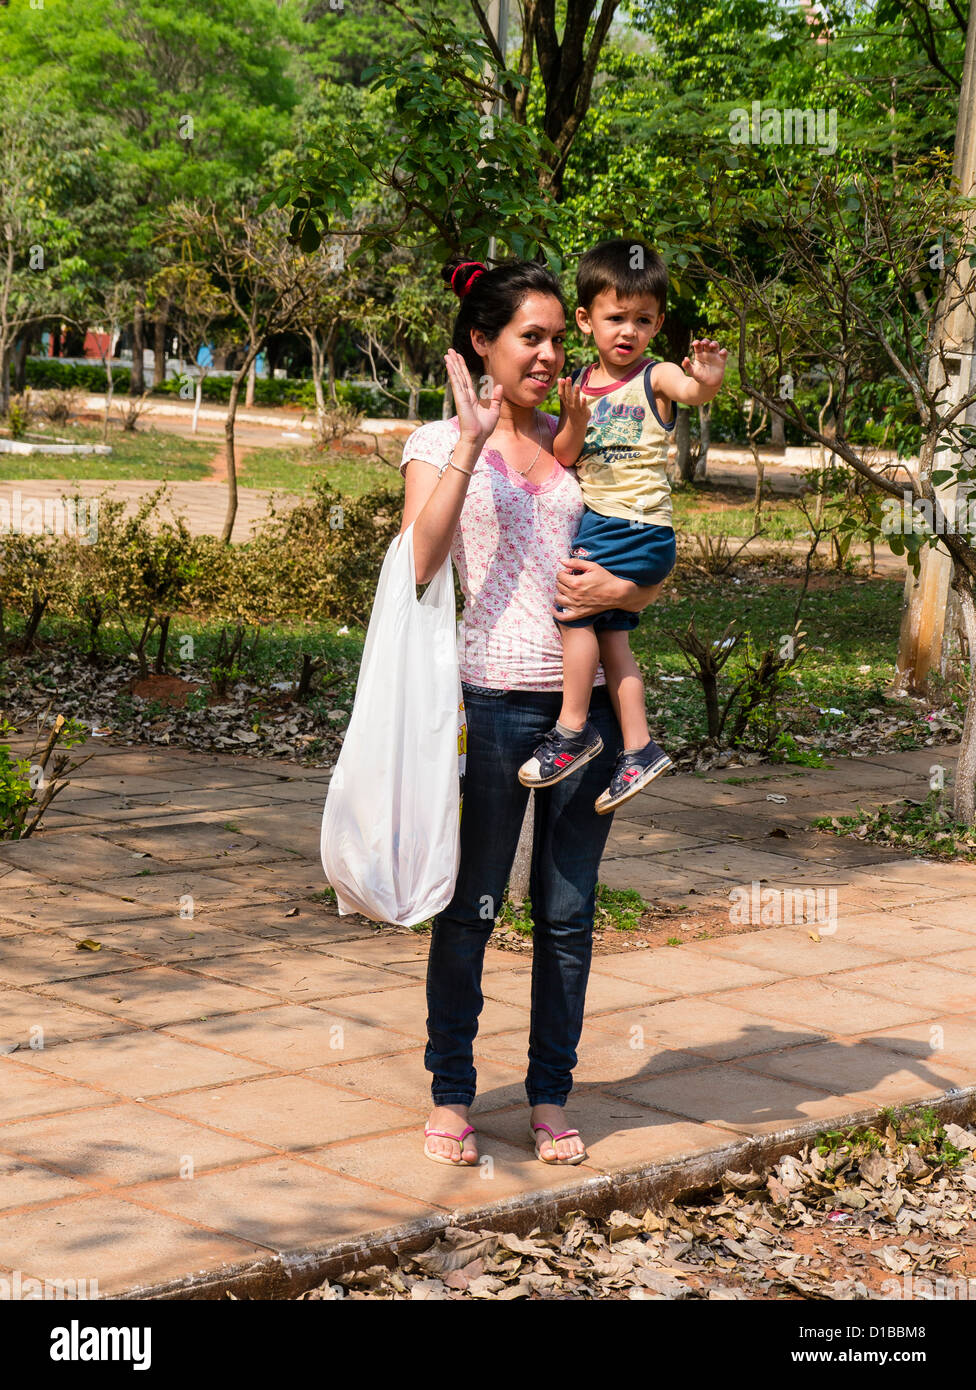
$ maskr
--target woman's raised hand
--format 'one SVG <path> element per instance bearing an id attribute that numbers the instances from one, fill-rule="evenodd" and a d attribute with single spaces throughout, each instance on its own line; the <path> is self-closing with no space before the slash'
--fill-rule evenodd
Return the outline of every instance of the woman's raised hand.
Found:
<path id="1" fill-rule="evenodd" d="M 479 398 L 475 391 L 469 372 L 462 356 L 452 348 L 444 355 L 458 417 L 460 438 L 481 446 L 494 432 L 498 422 L 503 394 L 503 389 L 500 383 L 493 384 L 491 396 Z"/>

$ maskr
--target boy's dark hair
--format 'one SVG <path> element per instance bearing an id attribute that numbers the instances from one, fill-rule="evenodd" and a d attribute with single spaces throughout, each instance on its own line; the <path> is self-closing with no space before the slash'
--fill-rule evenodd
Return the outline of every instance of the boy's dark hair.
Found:
<path id="1" fill-rule="evenodd" d="M 666 307 L 668 284 L 668 269 L 662 258 L 644 243 L 630 238 L 618 238 L 602 242 L 585 253 L 579 261 L 576 278 L 578 305 L 588 311 L 597 295 L 605 290 L 614 290 L 620 299 L 641 295 L 653 295 L 663 313 Z"/>
<path id="2" fill-rule="evenodd" d="M 535 292 L 554 295 L 565 312 L 565 305 L 559 280 L 546 266 L 534 261 L 515 261 L 503 263 L 490 270 L 481 263 L 454 257 L 442 269 L 442 279 L 459 296 L 461 303 L 452 332 L 452 346 L 463 358 L 472 376 L 477 377 L 484 372 L 483 359 L 477 354 L 471 341 L 471 329 L 480 330 L 489 341 L 494 341 L 512 318 L 528 294 Z"/>

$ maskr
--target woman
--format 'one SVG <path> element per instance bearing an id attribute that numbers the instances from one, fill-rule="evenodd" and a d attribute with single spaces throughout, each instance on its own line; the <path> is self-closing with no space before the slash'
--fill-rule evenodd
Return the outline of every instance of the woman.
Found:
<path id="1" fill-rule="evenodd" d="M 516 774 L 559 714 L 563 658 L 554 604 L 563 616 L 579 617 L 613 607 L 640 610 L 659 591 L 616 578 L 593 562 L 566 559 L 583 507 L 574 471 L 562 467 L 550 451 L 557 420 L 538 410 L 564 365 L 565 312 L 558 280 L 543 266 L 527 261 L 488 269 L 477 262 L 452 261 L 443 276 L 462 301 L 446 361 L 458 414 L 453 419 L 424 425 L 411 435 L 404 448 L 405 505 L 401 532 L 412 524 L 417 583 L 429 582 L 450 552 L 458 571 L 465 600 L 459 652 L 468 734 L 459 870 L 452 902 L 434 919 L 427 974 L 428 1036 L 424 1065 L 431 1071 L 433 1106 L 425 1132 L 425 1154 L 438 1162 L 477 1164 L 477 1146 L 466 1117 L 477 1087 L 471 1049 L 483 1000 L 480 986 L 484 952 L 514 859 L 528 794 Z M 590 964 L 596 876 L 613 816 L 596 814 L 593 803 L 607 783 L 623 743 L 601 670 L 597 672 L 589 718 L 603 739 L 603 751 L 575 774 L 536 795 L 530 888 L 534 929 L 527 1090 L 537 1157 L 548 1163 L 579 1163 L 587 1154 L 577 1131 L 563 1128 L 562 1111 L 571 1088 Z"/>

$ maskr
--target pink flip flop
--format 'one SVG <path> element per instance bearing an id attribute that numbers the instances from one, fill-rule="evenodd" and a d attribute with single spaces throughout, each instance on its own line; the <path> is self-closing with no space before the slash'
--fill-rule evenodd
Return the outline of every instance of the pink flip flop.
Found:
<path id="1" fill-rule="evenodd" d="M 537 1158 L 542 1162 L 551 1165 L 575 1165 L 586 1159 L 587 1153 L 585 1149 L 579 1154 L 566 1158 L 561 1159 L 557 1157 L 547 1159 L 542 1156 L 540 1144 L 536 1136 L 536 1131 L 540 1129 L 546 1130 L 554 1147 L 557 1140 L 564 1138 L 578 1136 L 580 1131 L 573 1129 L 567 1130 L 555 1135 L 550 1127 L 544 1124 L 531 1124 L 530 1128 Z"/>
<path id="2" fill-rule="evenodd" d="M 424 1131 L 425 1137 L 424 1154 L 432 1161 L 454 1167 L 475 1167 L 478 1163 L 465 1163 L 460 1157 L 464 1147 L 464 1139 L 471 1133 L 475 1132 L 474 1126 L 468 1125 L 462 1130 L 460 1135 L 451 1134 L 447 1132 L 431 1130 L 426 1125 Z M 426 1141 L 429 1136 L 444 1137 L 459 1142 L 459 1158 L 457 1162 L 443 1155 L 430 1151 Z"/>

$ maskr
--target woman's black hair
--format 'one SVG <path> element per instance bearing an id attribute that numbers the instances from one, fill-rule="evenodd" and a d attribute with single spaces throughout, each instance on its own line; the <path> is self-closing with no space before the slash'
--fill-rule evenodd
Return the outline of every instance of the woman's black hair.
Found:
<path id="1" fill-rule="evenodd" d="M 453 328 L 452 346 L 463 358 L 473 377 L 478 378 L 484 371 L 484 363 L 471 342 L 471 329 L 480 330 L 488 341 L 494 341 L 530 293 L 537 292 L 554 296 L 565 313 L 565 305 L 559 280 L 545 265 L 530 261 L 515 261 L 503 263 L 490 270 L 481 263 L 455 257 L 448 261 L 441 272 L 443 280 L 462 300 Z"/>

